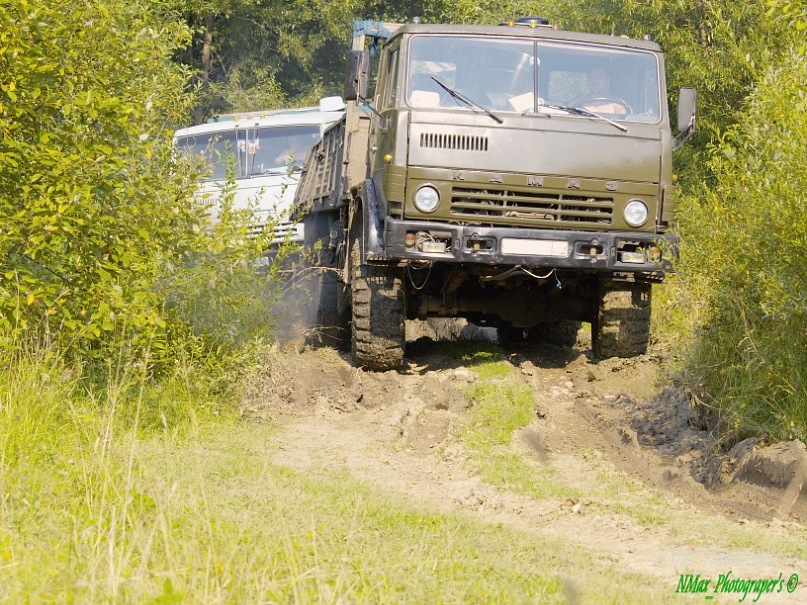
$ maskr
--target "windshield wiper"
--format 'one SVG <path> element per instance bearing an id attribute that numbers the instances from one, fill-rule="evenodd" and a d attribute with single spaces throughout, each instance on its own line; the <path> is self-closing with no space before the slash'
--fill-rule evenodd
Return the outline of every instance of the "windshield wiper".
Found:
<path id="1" fill-rule="evenodd" d="M 475 107 L 481 110 L 497 122 L 497 123 L 502 124 L 503 120 L 493 113 L 488 109 L 476 102 L 463 95 L 463 94 L 449 87 L 432 75 L 431 78 L 455 99 L 462 102 L 470 107 Z"/>
<path id="2" fill-rule="evenodd" d="M 628 128 L 600 114 L 582 108 L 562 105 L 549 104 L 539 100 L 538 108 L 544 107 L 549 109 L 553 109 L 575 114 L 600 120 L 605 122 L 615 127 L 623 132 L 628 132 Z M 532 113 L 533 109 L 529 109 L 525 113 Z"/>

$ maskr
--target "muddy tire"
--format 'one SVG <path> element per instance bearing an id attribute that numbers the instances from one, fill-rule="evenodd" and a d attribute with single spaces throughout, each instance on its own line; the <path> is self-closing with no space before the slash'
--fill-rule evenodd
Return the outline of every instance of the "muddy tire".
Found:
<path id="1" fill-rule="evenodd" d="M 592 325 L 592 347 L 594 355 L 599 358 L 620 357 L 632 357 L 646 353 L 649 340 L 651 312 L 651 285 L 643 283 L 602 282 L 600 286 L 599 307 L 598 314 Z"/>
<path id="2" fill-rule="evenodd" d="M 312 301 L 314 308 L 314 318 L 306 336 L 306 344 L 315 347 L 324 347 L 347 348 L 350 338 L 350 314 L 340 303 L 340 295 L 344 286 L 340 283 L 336 268 L 336 263 L 327 247 L 327 232 L 322 234 L 322 227 L 306 217 L 306 252 L 308 257 L 307 270 L 313 271 L 310 280 Z"/>
<path id="3" fill-rule="evenodd" d="M 583 322 L 571 320 L 560 320 L 558 321 L 541 323 L 530 329 L 527 337 L 530 342 L 535 343 L 547 343 L 563 347 L 570 348 L 574 346 L 577 340 L 577 335 Z"/>
<path id="4" fill-rule="evenodd" d="M 334 270 L 325 270 L 314 278 L 317 282 L 315 292 L 317 308 L 315 322 L 309 331 L 307 343 L 315 347 L 321 347 L 325 346 L 346 349 L 350 340 L 350 314 L 339 309 L 338 300 L 341 285 Z"/>
<path id="5" fill-rule="evenodd" d="M 351 289 L 352 299 L 352 330 L 351 347 L 355 365 L 371 371 L 385 371 L 399 368 L 403 362 L 405 342 L 405 301 L 403 279 L 398 269 L 361 264 L 357 238 L 351 247 L 352 277 Z"/>

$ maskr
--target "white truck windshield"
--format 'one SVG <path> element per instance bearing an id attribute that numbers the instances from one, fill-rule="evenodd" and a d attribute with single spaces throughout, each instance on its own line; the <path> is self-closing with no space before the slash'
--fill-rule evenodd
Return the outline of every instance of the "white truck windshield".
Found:
<path id="1" fill-rule="evenodd" d="M 258 176 L 268 174 L 285 172 L 294 166 L 302 166 L 308 149 L 320 139 L 320 127 L 316 125 L 307 125 L 264 127 L 241 127 L 235 128 L 231 123 L 226 130 L 177 138 L 177 146 L 179 151 L 207 162 L 210 170 L 205 180 L 225 180 L 229 165 L 235 178 Z"/>

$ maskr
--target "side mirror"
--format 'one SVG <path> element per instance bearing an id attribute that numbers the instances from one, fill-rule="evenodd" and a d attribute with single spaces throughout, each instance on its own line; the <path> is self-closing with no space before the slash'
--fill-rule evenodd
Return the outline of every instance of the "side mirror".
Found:
<path id="1" fill-rule="evenodd" d="M 685 133 L 689 134 L 694 131 L 695 127 L 697 92 L 695 88 L 680 88 L 677 113 L 677 125 L 679 133 Z"/>
<path id="2" fill-rule="evenodd" d="M 345 83 L 344 96 L 345 100 L 354 100 L 366 98 L 369 72 L 369 64 L 370 60 L 368 51 L 363 51 L 351 50 L 348 54 L 347 70 Z"/>

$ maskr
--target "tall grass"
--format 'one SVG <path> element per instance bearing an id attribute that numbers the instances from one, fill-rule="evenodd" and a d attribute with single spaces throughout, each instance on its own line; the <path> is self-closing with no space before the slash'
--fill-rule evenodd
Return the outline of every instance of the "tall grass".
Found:
<path id="1" fill-rule="evenodd" d="M 763 435 L 773 439 L 807 438 L 807 197 L 807 174 L 804 169 L 807 162 L 807 57 L 794 49 L 787 61 L 768 72 L 750 96 L 743 117 L 712 151 L 712 162 L 718 185 L 686 198 L 680 213 L 683 238 L 682 287 L 690 289 L 706 301 L 687 363 L 687 377 L 691 388 L 711 413 L 726 445 L 749 436 Z"/>
<path id="2" fill-rule="evenodd" d="M 264 426 L 243 424 L 222 404 L 213 413 L 179 375 L 172 384 L 157 385 L 137 366 L 120 368 L 117 381 L 101 384 L 88 382 L 82 372 L 48 351 L 0 355 L 0 603 L 46 602 L 117 603 L 444 603 L 565 602 L 570 583 L 586 602 L 662 601 L 674 597 L 670 590 L 654 590 L 646 578 L 616 572 L 580 551 L 550 545 L 533 536 L 498 526 L 417 509 L 341 474 L 310 476 L 276 466 L 271 462 L 272 431 Z"/>

